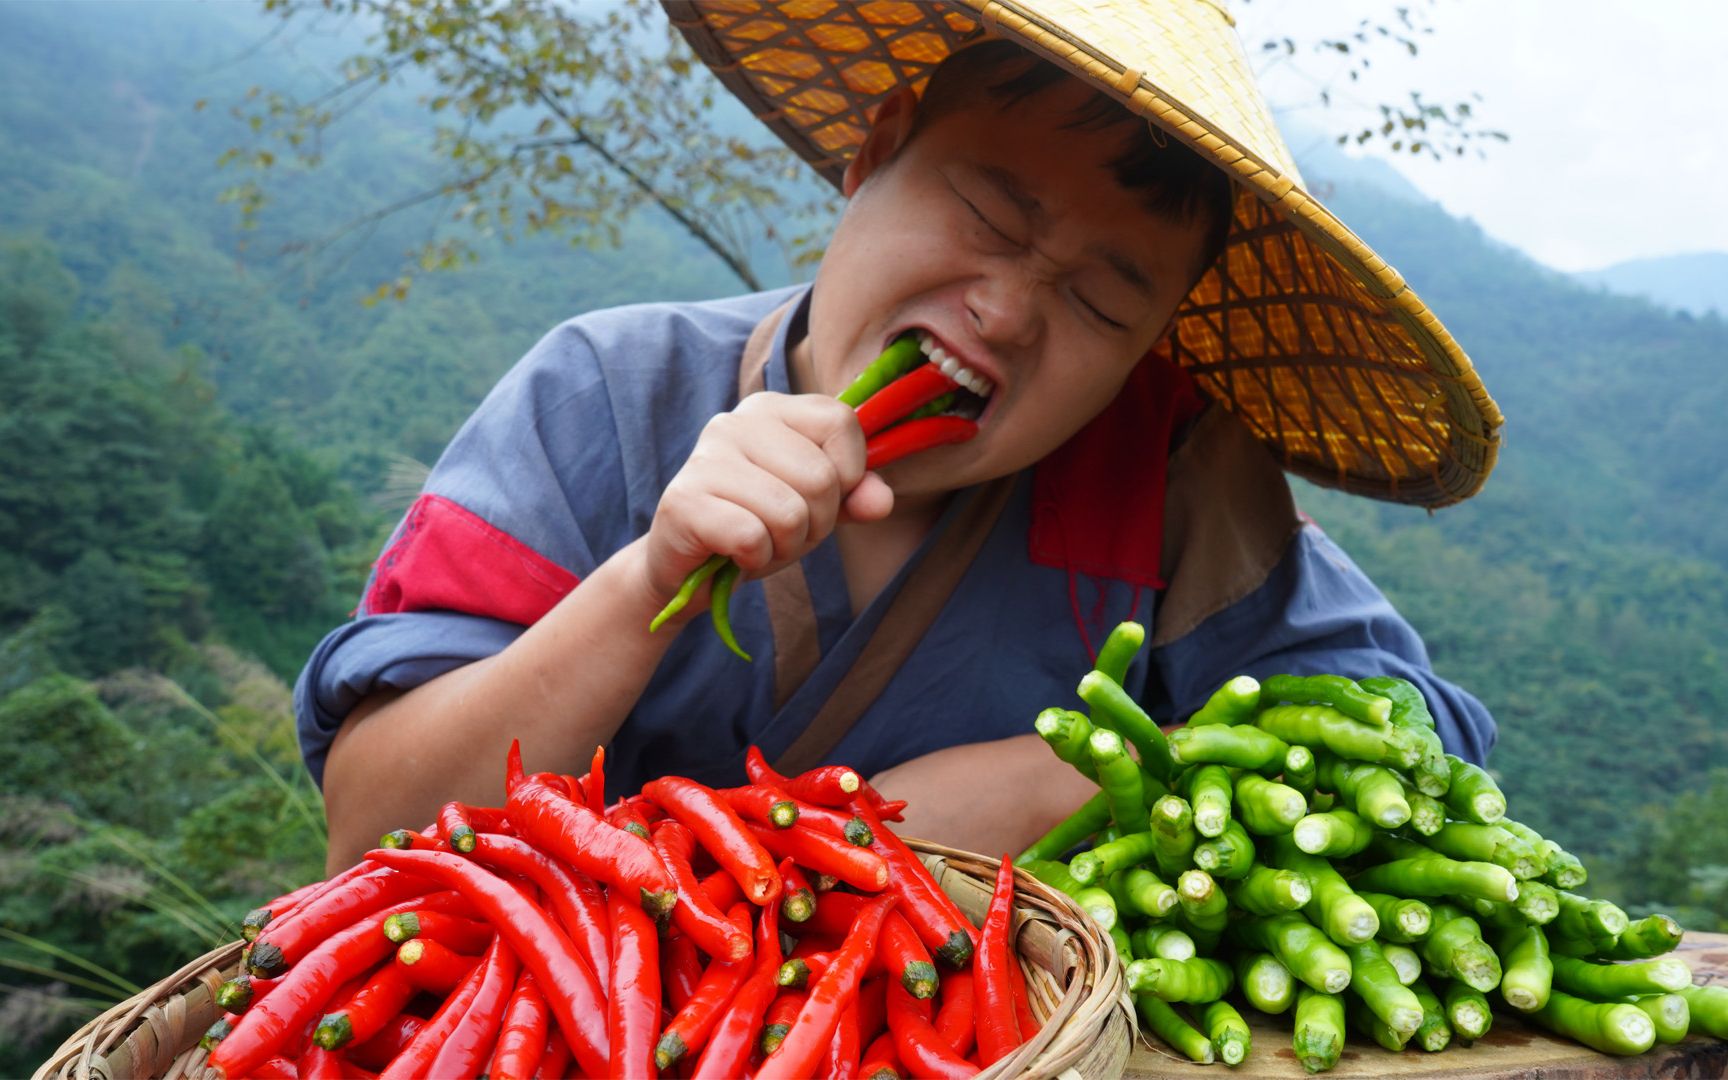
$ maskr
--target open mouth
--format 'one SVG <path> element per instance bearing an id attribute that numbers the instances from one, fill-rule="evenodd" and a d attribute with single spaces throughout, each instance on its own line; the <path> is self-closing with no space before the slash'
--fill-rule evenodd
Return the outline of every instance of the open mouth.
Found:
<path id="1" fill-rule="evenodd" d="M 949 415 L 976 420 L 982 415 L 995 388 L 995 384 L 987 377 L 967 367 L 945 351 L 932 334 L 922 329 L 914 329 L 913 333 L 927 364 L 934 366 L 958 385 L 954 390 L 932 402 L 913 416 Z"/>

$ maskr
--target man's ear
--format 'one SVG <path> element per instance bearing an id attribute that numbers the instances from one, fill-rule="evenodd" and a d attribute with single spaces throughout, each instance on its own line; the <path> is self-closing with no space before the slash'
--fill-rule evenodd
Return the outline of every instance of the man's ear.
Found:
<path id="1" fill-rule="evenodd" d="M 843 194 L 849 200 L 863 182 L 898 151 L 910 135 L 916 113 L 917 97 L 911 87 L 903 85 L 879 105 L 871 128 L 859 150 L 848 164 L 843 177 Z"/>

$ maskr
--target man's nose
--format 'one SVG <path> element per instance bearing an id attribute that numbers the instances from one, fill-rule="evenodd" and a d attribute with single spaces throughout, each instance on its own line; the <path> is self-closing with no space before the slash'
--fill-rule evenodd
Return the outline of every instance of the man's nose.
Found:
<path id="1" fill-rule="evenodd" d="M 1026 349 L 1036 342 L 1042 327 L 1041 299 L 1046 286 L 1031 275 L 1020 273 L 984 274 L 967 290 L 965 302 L 977 333 L 984 342 L 995 348 L 1007 350 Z"/>

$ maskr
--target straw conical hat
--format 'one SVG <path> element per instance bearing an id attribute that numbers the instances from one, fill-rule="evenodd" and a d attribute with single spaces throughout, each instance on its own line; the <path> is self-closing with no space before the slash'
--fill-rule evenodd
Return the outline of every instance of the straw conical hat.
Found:
<path id="1" fill-rule="evenodd" d="M 1259 92 L 1223 0 L 946 0 L 863 0 L 662 0 L 673 22 L 725 85 L 821 175 L 837 186 L 878 105 L 902 83 L 921 91 L 933 67 L 951 52 L 985 35 L 1010 39 L 1105 91 L 1224 169 L 1237 183 L 1235 219 L 1223 256 L 1186 298 L 1173 323 L 1174 356 L 1204 391 L 1234 411 L 1291 471 L 1318 483 L 1378 498 L 1432 507 L 1454 503 L 1479 491 L 1495 461 L 1502 416 L 1461 348 L 1394 270 L 1309 194 Z"/>

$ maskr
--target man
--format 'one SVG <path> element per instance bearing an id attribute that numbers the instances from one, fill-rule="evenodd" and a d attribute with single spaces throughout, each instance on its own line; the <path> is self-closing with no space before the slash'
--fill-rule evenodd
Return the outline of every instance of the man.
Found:
<path id="1" fill-rule="evenodd" d="M 812 286 L 704 304 L 649 305 L 584 315 L 549 335 L 502 381 L 456 438 L 376 567 L 357 621 L 333 632 L 315 653 L 297 691 L 303 743 L 329 806 L 332 868 L 348 864 L 386 829 L 426 822 L 444 800 L 498 803 L 504 747 L 520 737 L 530 768 L 577 772 L 603 743 L 615 794 L 663 773 L 736 784 L 748 744 L 791 768 L 837 759 L 862 770 L 887 796 L 911 801 L 902 831 L 981 851 L 1016 850 L 1090 794 L 1090 784 L 1056 763 L 1029 727 L 1041 707 L 1066 703 L 1108 625 L 1131 617 L 1152 627 L 1152 643 L 1123 682 L 1157 717 L 1179 720 L 1230 674 L 1288 671 L 1402 675 L 1424 687 L 1449 749 L 1480 760 L 1493 728 L 1479 702 L 1433 675 L 1419 639 L 1340 550 L 1297 517 L 1275 459 L 1155 347 L 1199 294 L 1214 291 L 1257 212 L 1218 164 L 1158 130 L 1091 79 L 1036 58 L 1016 39 L 968 44 L 937 68 L 920 98 L 911 84 L 886 89 L 841 176 L 847 207 Z M 900 335 L 960 374 L 959 409 L 977 418 L 977 436 L 870 472 L 858 420 L 834 395 Z M 646 629 L 689 572 L 716 554 L 732 558 L 746 575 L 731 605 L 738 634 L 758 644 L 748 665 L 698 625 L 707 592 L 656 634 Z"/>

